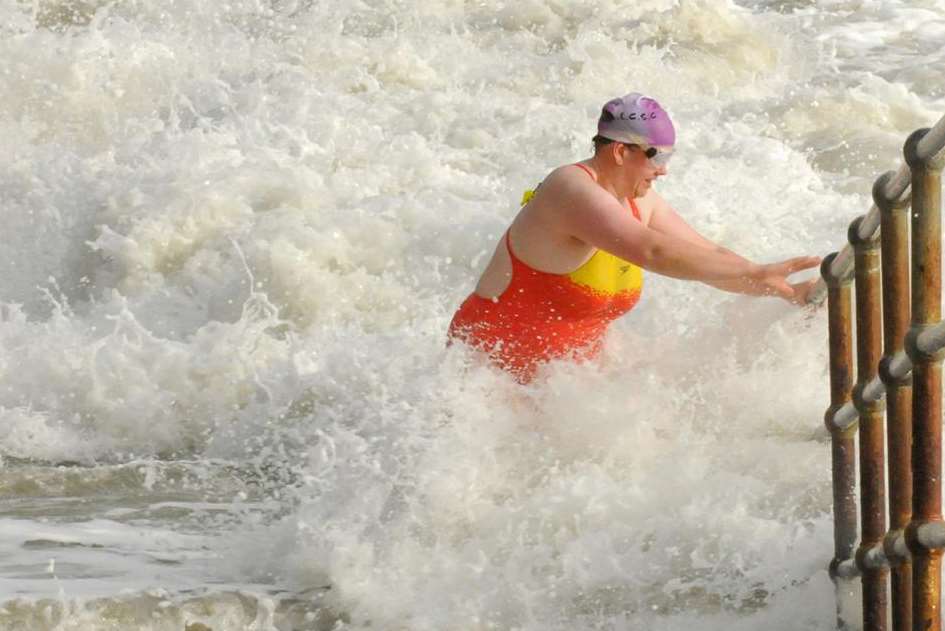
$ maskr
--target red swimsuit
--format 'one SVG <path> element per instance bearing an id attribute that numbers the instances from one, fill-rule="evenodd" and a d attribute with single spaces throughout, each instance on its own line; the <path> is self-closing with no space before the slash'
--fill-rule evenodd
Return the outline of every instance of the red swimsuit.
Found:
<path id="1" fill-rule="evenodd" d="M 511 260 L 512 272 L 510 283 L 500 296 L 490 300 L 473 293 L 462 304 L 452 319 L 449 330 L 449 339 L 459 339 L 487 353 L 494 362 L 511 373 L 522 383 L 530 381 L 541 363 L 557 358 L 570 357 L 581 359 L 592 357 L 600 351 L 603 336 L 611 322 L 631 309 L 638 301 L 642 287 L 642 271 L 638 266 L 598 249 L 591 258 L 572 273 L 556 274 L 536 270 L 518 259 L 512 250 L 507 232 L 504 239 Z M 633 200 L 629 200 L 634 217 L 640 221 L 640 214 Z M 596 180 L 595 174 L 583 165 L 578 165 Z"/>

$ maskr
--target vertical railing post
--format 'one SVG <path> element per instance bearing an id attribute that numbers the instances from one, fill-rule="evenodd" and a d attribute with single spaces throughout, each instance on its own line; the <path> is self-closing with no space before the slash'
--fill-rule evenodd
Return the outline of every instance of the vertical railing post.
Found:
<path id="1" fill-rule="evenodd" d="M 875 232 L 865 238 L 858 233 L 862 220 L 862 216 L 851 224 L 848 237 L 854 250 L 857 368 L 857 381 L 853 393 L 853 401 L 859 414 L 861 540 L 855 559 L 861 572 L 863 603 L 863 631 L 885 631 L 887 627 L 887 567 L 868 563 L 867 553 L 881 545 L 886 532 L 885 479 L 885 441 L 883 415 L 883 401 L 867 401 L 862 394 L 866 385 L 877 376 L 882 350 L 882 323 L 880 281 L 880 260 L 879 241 Z"/>
<path id="2" fill-rule="evenodd" d="M 907 336 L 905 346 L 913 365 L 913 517 L 906 531 L 906 541 L 912 555 L 913 571 L 913 629 L 924 631 L 941 631 L 941 602 L 940 585 L 942 549 L 924 544 L 918 535 L 921 525 L 942 521 L 941 485 L 942 465 L 942 351 L 930 352 L 919 345 L 920 334 L 941 321 L 941 184 L 942 154 L 936 159 L 919 154 L 918 145 L 928 130 L 916 130 L 904 144 L 904 157 L 911 170 L 912 224 L 912 325 Z"/>
<path id="3" fill-rule="evenodd" d="M 886 388 L 889 507 L 890 529 L 884 540 L 885 553 L 891 564 L 892 620 L 894 631 L 912 631 L 912 567 L 909 559 L 899 557 L 895 550 L 895 542 L 903 533 L 911 518 L 912 502 L 911 448 L 912 440 L 912 398 L 911 375 L 898 379 L 891 373 L 890 367 L 895 355 L 903 349 L 904 339 L 909 327 L 909 229 L 907 205 L 889 198 L 886 193 L 888 183 L 896 174 L 889 171 L 877 180 L 873 189 L 873 199 L 881 214 L 881 241 L 884 355 L 879 368 L 879 374 Z"/>
<path id="4" fill-rule="evenodd" d="M 841 563 L 852 558 L 857 538 L 857 510 L 855 492 L 856 462 L 855 437 L 855 424 L 847 429 L 840 429 L 832 422 L 836 414 L 850 399 L 853 379 L 852 303 L 851 296 L 852 274 L 836 278 L 830 270 L 837 253 L 833 253 L 824 258 L 821 267 L 821 275 L 827 288 L 829 348 L 830 404 L 825 414 L 825 424 L 831 435 L 834 527 L 834 557 L 830 565 L 830 575 L 835 584 L 837 595 L 837 626 L 842 629 L 848 628 L 842 616 L 840 591 L 850 584 L 836 573 Z"/>

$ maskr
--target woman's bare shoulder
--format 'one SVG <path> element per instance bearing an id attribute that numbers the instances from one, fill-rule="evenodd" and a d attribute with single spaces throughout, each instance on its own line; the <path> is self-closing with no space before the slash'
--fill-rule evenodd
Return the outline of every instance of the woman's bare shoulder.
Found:
<path id="1" fill-rule="evenodd" d="M 537 201 L 542 205 L 546 205 L 552 208 L 563 206 L 571 206 L 577 202 L 586 202 L 588 198 L 592 198 L 601 191 L 595 181 L 586 170 L 574 164 L 566 164 L 553 169 L 543 181 L 537 192 L 540 196 Z"/>
<path id="2" fill-rule="evenodd" d="M 582 163 L 570 163 L 558 167 L 552 170 L 542 183 L 554 184 L 575 183 L 595 184 L 595 180 L 591 176 L 587 170 L 578 165 Z"/>

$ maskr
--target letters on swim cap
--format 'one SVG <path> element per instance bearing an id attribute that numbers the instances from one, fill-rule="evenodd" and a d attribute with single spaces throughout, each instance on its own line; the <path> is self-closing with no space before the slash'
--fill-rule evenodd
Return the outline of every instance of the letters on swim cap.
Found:
<path id="1" fill-rule="evenodd" d="M 621 97 L 615 98 L 604 104 L 598 124 L 598 135 L 615 141 L 633 144 L 643 144 L 653 146 L 671 146 L 675 144 L 675 129 L 669 116 L 657 101 L 638 93 L 631 93 Z"/>

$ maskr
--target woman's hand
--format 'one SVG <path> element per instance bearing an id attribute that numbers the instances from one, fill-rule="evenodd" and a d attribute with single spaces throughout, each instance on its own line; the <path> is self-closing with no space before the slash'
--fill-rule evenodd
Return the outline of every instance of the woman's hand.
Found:
<path id="1" fill-rule="evenodd" d="M 820 257 L 812 256 L 791 258 L 777 263 L 762 265 L 754 278 L 760 294 L 778 296 L 794 304 L 803 305 L 807 304 L 810 293 L 817 279 L 793 283 L 788 282 L 787 277 L 797 272 L 818 266 L 821 261 Z"/>

